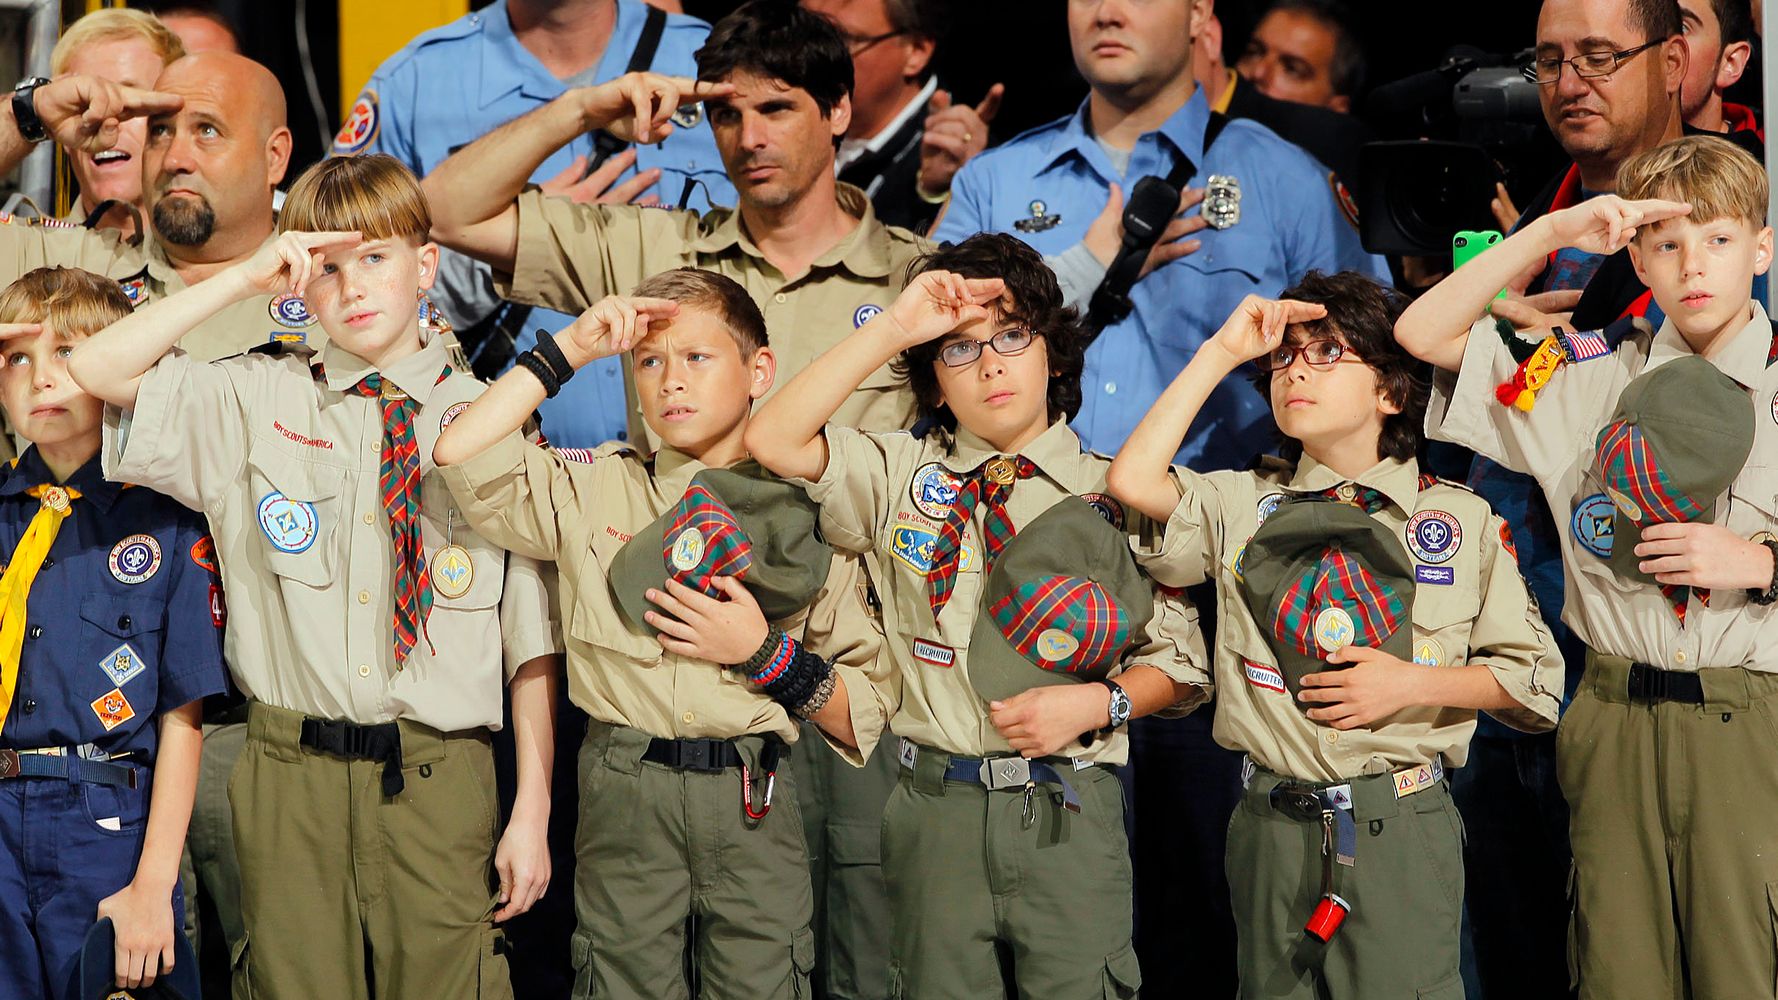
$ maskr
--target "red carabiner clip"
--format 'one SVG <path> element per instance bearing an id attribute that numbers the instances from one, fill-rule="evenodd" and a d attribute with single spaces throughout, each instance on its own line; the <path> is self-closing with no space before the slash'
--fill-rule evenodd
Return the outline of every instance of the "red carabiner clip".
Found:
<path id="1" fill-rule="evenodd" d="M 752 783 L 750 770 L 744 763 L 742 767 L 743 783 L 743 803 L 745 815 L 750 819 L 756 821 L 762 820 L 770 811 L 775 782 L 775 769 L 768 772 L 761 810 L 755 812 L 752 805 Z"/>

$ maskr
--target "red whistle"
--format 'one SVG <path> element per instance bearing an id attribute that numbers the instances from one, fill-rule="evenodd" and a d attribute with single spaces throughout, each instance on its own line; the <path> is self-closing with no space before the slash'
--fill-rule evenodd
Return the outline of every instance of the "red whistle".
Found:
<path id="1" fill-rule="evenodd" d="M 1330 892 L 1323 896 L 1305 926 L 1305 932 L 1323 943 L 1329 942 L 1342 925 L 1351 909 L 1351 905 L 1338 895 Z"/>

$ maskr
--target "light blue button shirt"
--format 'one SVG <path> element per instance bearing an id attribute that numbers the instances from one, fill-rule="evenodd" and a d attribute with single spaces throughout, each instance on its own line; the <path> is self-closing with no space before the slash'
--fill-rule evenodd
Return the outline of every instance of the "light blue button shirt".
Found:
<path id="1" fill-rule="evenodd" d="M 1141 279 L 1132 290 L 1133 312 L 1105 329 L 1086 355 L 1081 409 L 1072 426 L 1088 448 L 1113 454 L 1171 380 L 1248 293 L 1273 297 L 1311 271 L 1357 270 L 1388 282 L 1386 262 L 1362 249 L 1356 229 L 1337 202 L 1328 169 L 1257 122 L 1231 119 L 1207 153 L 1202 146 L 1210 110 L 1201 89 L 1157 130 L 1137 139 L 1126 174 L 1119 175 L 1089 129 L 1085 102 L 1075 114 L 1026 133 L 971 160 L 957 176 L 950 205 L 935 238 L 954 242 L 980 230 L 1014 234 L 1045 254 L 1054 256 L 1078 242 L 1105 204 L 1112 181 L 1122 185 L 1126 197 L 1140 176 L 1167 176 L 1182 154 L 1199 167 L 1189 186 L 1202 188 L 1211 174 L 1233 176 L 1241 192 L 1239 221 L 1229 228 L 1199 232 L 1202 249 Z M 1268 400 L 1247 383 L 1244 371 L 1228 379 L 1210 396 L 1179 452 L 1177 461 L 1199 470 L 1239 468 L 1277 443 Z"/>
<path id="2" fill-rule="evenodd" d="M 560 96 L 567 89 L 514 36 L 504 0 L 419 36 L 380 66 L 350 111 L 334 145 L 334 153 L 390 153 L 423 177 L 457 149 Z M 556 445 L 590 447 L 625 434 L 627 412 L 620 359 L 610 358 L 588 365 L 554 398 L 540 407 L 546 434 Z M 651 190 L 665 205 L 678 206 L 688 181 L 695 182 L 684 206 L 698 211 L 735 202 L 734 189 L 726 176 L 707 121 L 701 120 L 692 128 L 678 128 L 662 143 L 637 148 L 637 164 L 619 180 L 633 176 L 636 170 L 661 169 L 662 177 Z M 478 321 L 499 305 L 485 267 L 448 253 L 432 298 L 459 329 Z M 616 0 L 616 19 L 609 42 L 595 69 L 577 79 L 589 83 L 604 82 L 624 74 L 641 33 L 648 8 L 639 0 Z M 710 32 L 705 21 L 670 14 L 650 67 L 663 74 L 696 77 L 695 53 Z M 543 182 L 564 170 L 577 155 L 593 155 L 593 137 L 582 135 L 547 158 L 530 179 Z M 540 329 L 553 333 L 569 323 L 572 317 L 541 309 L 531 312 L 518 339 L 517 351 L 530 350 Z"/>

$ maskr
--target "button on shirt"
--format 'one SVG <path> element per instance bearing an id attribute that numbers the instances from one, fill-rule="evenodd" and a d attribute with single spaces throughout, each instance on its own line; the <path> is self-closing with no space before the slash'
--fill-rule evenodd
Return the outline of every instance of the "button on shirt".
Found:
<path id="1" fill-rule="evenodd" d="M 1196 235 L 1203 248 L 1142 278 L 1132 289 L 1133 312 L 1107 328 L 1087 352 L 1081 409 L 1072 424 L 1087 448 L 1113 454 L 1170 381 L 1247 294 L 1274 296 L 1315 268 L 1329 273 L 1352 268 L 1388 281 L 1387 265 L 1361 248 L 1356 230 L 1335 202 L 1328 171 L 1299 149 L 1251 120 L 1230 120 L 1208 152 L 1202 144 L 1210 109 L 1200 90 L 1158 129 L 1137 139 L 1126 173 L 1119 173 L 1091 132 L 1085 102 L 1074 115 L 1026 133 L 971 160 L 959 174 L 935 240 L 956 242 L 980 230 L 1015 234 L 1045 254 L 1057 254 L 1079 242 L 1103 208 L 1112 182 L 1120 183 L 1127 198 L 1138 177 L 1167 175 L 1183 155 L 1199 167 L 1189 186 L 1202 188 L 1210 175 L 1232 175 L 1241 189 L 1240 220 L 1227 230 L 1206 229 Z M 1199 469 L 1244 467 L 1254 454 L 1271 447 L 1272 421 L 1268 403 L 1241 378 L 1230 378 L 1212 393 L 1178 454 L 1178 461 Z M 1043 225 L 1042 216 L 1058 219 L 1042 231 L 1022 231 L 1017 223 Z"/>
<path id="2" fill-rule="evenodd" d="M 333 147 L 334 154 L 380 152 L 394 156 L 423 177 L 456 150 L 565 93 L 571 87 L 605 82 L 623 75 L 639 40 L 648 8 L 639 0 L 615 0 L 615 25 L 597 65 L 567 81 L 557 79 L 515 37 L 504 0 L 487 7 L 419 36 L 380 66 L 358 98 Z M 618 179 L 620 183 L 649 168 L 663 171 L 651 192 L 667 206 L 678 206 L 689 182 L 693 187 L 684 207 L 698 211 L 735 203 L 734 189 L 725 172 L 706 119 L 689 128 L 679 126 L 661 143 L 636 147 L 637 162 Z M 560 444 L 587 448 L 624 435 L 626 406 L 620 358 L 593 362 L 558 396 L 539 406 L 547 434 Z M 462 330 L 500 307 L 486 266 L 446 250 L 442 259 L 440 283 L 431 294 L 454 324 Z M 668 17 L 650 68 L 661 74 L 696 77 L 695 53 L 708 36 L 709 25 L 695 18 L 674 14 Z M 564 171 L 576 156 L 593 156 L 593 133 L 579 136 L 545 160 L 530 179 L 539 183 Z M 516 351 L 531 349 L 539 328 L 552 333 L 569 324 L 572 316 L 538 309 L 523 323 Z"/>
<path id="3" fill-rule="evenodd" d="M 380 400 L 360 396 L 352 387 L 373 370 L 369 364 L 330 343 L 321 353 L 326 379 L 311 373 L 312 352 L 254 353 L 201 366 L 177 351 L 168 355 L 144 376 L 128 423 L 114 408 L 107 411 L 105 462 L 109 477 L 142 482 L 207 515 L 214 530 L 229 608 L 228 653 L 237 684 L 249 697 L 309 715 L 366 724 L 406 718 L 446 731 L 501 726 L 502 683 L 525 661 L 560 650 L 542 577 L 534 562 L 513 557 L 473 531 L 440 479 L 430 457 L 444 419 L 485 389 L 476 379 L 457 373 L 438 383 L 448 355 L 442 338 L 433 337 L 422 349 L 380 373 L 420 404 L 413 424 L 421 470 L 422 544 L 429 566 L 438 567 L 438 550 L 451 543 L 468 551 L 472 575 L 455 598 L 436 585 L 425 634 L 403 666 L 396 665 L 390 639 L 395 565 L 380 480 L 383 416 Z"/>
<path id="4" fill-rule="evenodd" d="M 1351 482 L 1306 455 L 1295 468 L 1273 458 L 1258 471 L 1198 473 L 1178 466 L 1173 470 L 1182 498 L 1167 522 L 1164 543 L 1158 550 L 1141 553 L 1141 562 L 1160 582 L 1181 587 L 1214 580 L 1218 604 L 1215 737 L 1221 745 L 1242 750 L 1273 772 L 1310 781 L 1334 781 L 1443 759 L 1449 765 L 1462 766 L 1478 719 L 1475 711 L 1446 708 L 1407 708 L 1371 725 L 1343 733 L 1308 718 L 1286 689 L 1271 645 L 1241 593 L 1240 567 L 1251 537 L 1287 491 L 1306 493 L 1335 489 L 1343 498 Z M 1546 731 L 1556 724 L 1562 688 L 1563 661 L 1529 595 L 1514 558 L 1500 542 L 1502 521 L 1479 495 L 1438 480 L 1421 489 L 1417 463 L 1384 459 L 1355 481 L 1380 492 L 1388 502 L 1372 515 L 1405 541 L 1410 517 L 1418 511 L 1438 511 L 1456 518 L 1455 551 L 1446 557 L 1447 583 L 1418 583 L 1415 588 L 1412 621 L 1415 660 L 1433 666 L 1483 664 L 1519 706 L 1496 713 L 1502 720 L 1527 731 Z"/>
<path id="5" fill-rule="evenodd" d="M 665 652 L 654 637 L 626 622 L 608 581 L 612 561 L 634 534 L 674 507 L 703 465 L 686 454 L 665 447 L 648 461 L 631 449 L 606 449 L 588 462 L 566 460 L 553 450 L 522 442 L 515 434 L 467 462 L 444 468 L 443 475 L 478 531 L 515 552 L 556 561 L 561 568 L 567 631 L 569 695 L 591 718 L 666 738 L 726 738 L 753 733 L 771 733 L 793 743 L 801 732 L 797 720 L 733 669 Z M 882 730 L 882 713 L 871 697 L 881 637 L 869 614 L 856 561 L 835 556 L 826 584 L 807 609 L 777 625 L 834 664 L 847 686 L 860 749 L 835 747 L 860 766 Z"/>
<path id="6" fill-rule="evenodd" d="M 210 595 L 214 576 L 194 560 L 193 551 L 206 536 L 202 518 L 162 495 L 105 481 L 96 456 L 65 482 L 82 495 L 74 501 L 30 590 L 17 690 L 0 736 L 0 746 L 17 749 L 94 745 L 109 754 L 156 751 L 160 714 L 226 689 L 222 633 L 211 615 Z M 41 503 L 26 490 L 57 481 L 31 447 L 15 466 L 0 473 L 0 557 L 9 562 Z"/>
<path id="7" fill-rule="evenodd" d="M 1567 584 L 1563 619 L 1591 649 L 1677 671 L 1726 666 L 1778 673 L 1778 608 L 1754 605 L 1740 589 L 1713 589 L 1706 607 L 1691 590 L 1683 625 L 1657 586 L 1618 578 L 1607 561 L 1613 543 L 1610 504 L 1596 470 L 1594 441 L 1613 415 L 1623 389 L 1638 375 L 1693 352 L 1668 321 L 1652 334 L 1644 328 L 1626 338 L 1609 357 L 1563 366 L 1537 394 L 1536 406 L 1528 412 L 1498 404 L 1493 389 L 1518 367 L 1487 317 L 1470 327 L 1460 374 L 1440 373 L 1427 414 L 1428 435 L 1456 443 L 1538 481 L 1559 529 Z M 1755 417 L 1755 438 L 1748 464 L 1716 502 L 1717 522 L 1743 538 L 1778 530 L 1778 471 L 1770 457 L 1778 453 L 1778 422 L 1771 402 L 1778 393 L 1778 368 L 1765 365 L 1773 337 L 1770 321 L 1756 301 L 1752 319 L 1708 360 L 1749 392 Z"/>
<path id="8" fill-rule="evenodd" d="M 884 606 L 886 649 L 895 669 L 885 698 L 891 729 L 899 736 L 954 754 L 973 756 L 1011 753 L 1009 745 L 989 720 L 987 703 L 970 684 L 967 653 L 983 586 L 982 521 L 986 510 L 978 506 L 964 535 L 952 596 L 935 620 L 928 598 L 928 573 L 943 514 L 921 487 L 932 474 L 966 474 L 999 454 L 981 438 L 961 430 L 953 442 L 939 431 L 919 439 L 906 432 L 879 434 L 829 424 L 826 430 L 829 461 L 819 481 L 801 483 L 822 507 L 820 522 L 824 536 L 837 547 L 864 555 Z M 1005 507 L 1016 531 L 1068 495 L 1104 494 L 1107 458 L 1081 453 L 1078 437 L 1058 421 L 1019 453 L 1037 466 L 1035 475 L 1017 482 Z M 1207 658 L 1195 608 L 1158 591 L 1147 632 L 1112 675 L 1133 664 L 1152 665 L 1177 682 L 1197 686 L 1185 702 L 1166 711 L 1178 715 L 1208 694 Z M 1085 747 L 1066 750 L 1081 760 L 1120 765 L 1128 758 L 1128 737 L 1123 727 Z M 1155 540 L 1158 526 L 1131 512 L 1124 527 L 1135 539 Z"/>

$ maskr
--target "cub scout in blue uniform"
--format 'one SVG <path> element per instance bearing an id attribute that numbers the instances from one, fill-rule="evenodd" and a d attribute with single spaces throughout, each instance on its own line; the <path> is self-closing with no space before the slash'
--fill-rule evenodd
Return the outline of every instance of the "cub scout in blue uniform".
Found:
<path id="1" fill-rule="evenodd" d="M 1442 771 L 1465 762 L 1478 708 L 1530 732 L 1554 726 L 1562 689 L 1562 662 L 1517 570 L 1504 522 L 1470 491 L 1420 474 L 1415 458 L 1427 393 L 1416 364 L 1390 337 L 1398 304 L 1368 277 L 1349 272 L 1331 276 L 1312 274 L 1278 302 L 1249 297 L 1173 381 L 1112 464 L 1113 494 L 1167 525 L 1164 544 L 1143 560 L 1159 581 L 1180 587 L 1215 580 L 1218 596 L 1216 741 L 1248 754 L 1244 797 L 1230 827 L 1227 869 L 1237 926 L 1241 997 L 1349 1000 L 1460 995 L 1459 944 L 1463 876 L 1461 824 Z M 1273 460 L 1256 471 L 1200 473 L 1169 463 L 1211 391 L 1249 361 L 1256 361 L 1290 460 Z"/>
<path id="2" fill-rule="evenodd" d="M 287 231 L 253 258 L 109 327 L 70 363 L 82 384 L 124 412 L 108 415 L 107 473 L 150 481 L 211 519 L 231 610 L 230 664 L 249 704 L 248 739 L 229 783 L 248 947 L 236 964 L 237 985 L 258 997 L 369 997 L 373 980 L 378 995 L 464 997 L 510 996 L 499 921 L 527 909 L 546 881 L 554 637 L 535 564 L 514 559 L 471 530 L 428 461 L 436 435 L 483 387 L 452 368 L 442 335 L 420 324 L 415 301 L 436 266 L 426 206 L 413 175 L 387 156 L 323 160 L 296 181 L 279 222 Z M 321 353 L 286 348 L 199 365 L 171 347 L 186 330 L 233 302 L 277 287 L 304 294 L 330 336 Z M 498 849 L 489 730 L 502 724 L 502 684 L 509 681 L 519 756 L 517 803 Z"/>
<path id="3" fill-rule="evenodd" d="M 761 410 L 747 436 L 748 449 L 765 465 L 803 485 L 821 506 L 821 530 L 836 546 L 863 554 L 882 599 L 894 671 L 880 701 L 897 736 L 902 773 L 883 821 L 883 868 L 893 914 L 891 994 L 925 998 L 999 996 L 1003 991 L 1001 953 L 1010 948 L 1018 993 L 1057 1000 L 1134 996 L 1141 982 L 1132 945 L 1132 890 L 1120 784 L 1111 768 L 1126 761 L 1128 718 L 1196 703 L 1208 682 L 1195 612 L 1155 589 L 1132 565 L 1129 535 L 1153 535 L 1150 521 L 1130 521 L 1104 491 L 1105 459 L 1083 453 L 1065 421 L 1077 404 L 1084 332 L 1038 252 L 1007 235 L 980 234 L 922 259 L 918 275 L 889 308 L 818 359 Z M 866 433 L 827 422 L 858 383 L 890 362 L 906 374 L 924 417 L 941 426 L 928 435 Z M 1113 544 L 1089 549 L 1071 541 L 1092 537 L 1068 510 L 1084 513 Z M 1033 549 L 1060 565 L 1009 580 L 1006 565 L 1037 565 Z M 1101 552 L 1109 572 L 1095 575 Z"/>
<path id="4" fill-rule="evenodd" d="M 97 917 L 109 916 L 115 927 L 117 983 L 134 988 L 172 971 L 179 921 L 178 866 L 199 769 L 201 699 L 225 690 L 220 599 L 201 518 L 156 492 L 106 481 L 100 472 L 102 402 L 80 391 L 67 372 L 71 342 L 131 313 L 130 301 L 112 280 L 72 268 L 39 268 L 0 291 L 0 398 L 11 426 L 32 444 L 0 477 L 0 726 L 0 997 L 71 997 L 82 945 Z"/>

